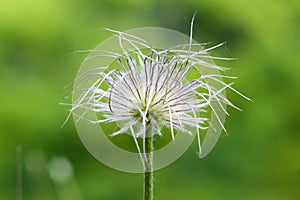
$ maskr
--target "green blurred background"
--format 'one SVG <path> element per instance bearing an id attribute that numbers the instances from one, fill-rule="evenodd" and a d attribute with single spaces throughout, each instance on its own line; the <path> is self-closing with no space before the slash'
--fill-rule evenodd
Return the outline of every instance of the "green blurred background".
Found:
<path id="1" fill-rule="evenodd" d="M 142 174 L 128 174 L 116 171 L 103 165 L 91 156 L 84 147 L 77 134 L 72 121 L 60 128 L 68 113 L 66 108 L 57 104 L 63 101 L 64 93 L 58 92 L 74 78 L 78 69 L 86 54 L 71 54 L 75 50 L 90 49 L 109 36 L 102 28 L 110 28 L 124 31 L 131 28 L 152 26 L 170 28 L 188 35 L 191 17 L 198 10 L 194 26 L 194 38 L 200 42 L 228 42 L 218 55 L 235 57 L 239 60 L 220 63 L 232 67 L 232 74 L 240 78 L 236 81 L 235 87 L 254 100 L 253 104 L 231 93 L 227 94 L 244 112 L 229 109 L 230 115 L 225 124 L 229 136 L 223 135 L 213 150 L 206 158 L 199 160 L 196 155 L 197 147 L 196 143 L 178 160 L 168 167 L 157 172 L 155 195 L 157 200 L 166 199 L 179 200 L 183 199 L 230 200 L 234 199 L 257 200 L 300 200 L 300 194 L 300 29 L 300 1 L 294 0 L 223 0 L 189 0 L 185 1 L 157 0 L 152 1 L 130 0 L 84 0 L 2 0 L 0 6 L 0 200 L 16 199 L 16 184 L 21 176 L 16 170 L 22 168 L 23 199 L 28 200 L 67 200 L 92 200 L 143 199 Z M 67 178 L 62 178 L 66 172 L 71 172 Z M 58 178 L 51 176 L 51 169 Z"/>

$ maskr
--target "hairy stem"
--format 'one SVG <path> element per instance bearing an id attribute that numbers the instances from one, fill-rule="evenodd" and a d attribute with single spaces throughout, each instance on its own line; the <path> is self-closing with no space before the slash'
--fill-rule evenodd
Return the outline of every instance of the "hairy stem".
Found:
<path id="1" fill-rule="evenodd" d="M 144 174 L 144 200 L 153 200 L 154 198 L 154 181 L 153 162 L 153 146 L 154 138 L 151 134 L 151 131 L 149 126 L 147 126 L 145 142 L 146 158 L 147 158 L 146 165 L 146 170 Z"/>

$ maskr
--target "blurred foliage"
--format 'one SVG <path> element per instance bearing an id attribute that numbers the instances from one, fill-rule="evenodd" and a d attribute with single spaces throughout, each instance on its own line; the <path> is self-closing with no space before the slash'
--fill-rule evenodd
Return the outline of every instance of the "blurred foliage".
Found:
<path id="1" fill-rule="evenodd" d="M 142 185 L 142 175 L 118 172 L 101 164 L 87 152 L 80 140 L 71 121 L 60 128 L 68 113 L 66 108 L 58 105 L 63 99 L 63 94 L 59 91 L 74 78 L 85 54 L 73 54 L 73 50 L 90 49 L 111 35 L 101 28 L 126 29 L 151 26 L 170 28 L 188 34 L 191 16 L 198 10 L 194 26 L 194 38 L 200 42 L 227 42 L 226 47 L 216 52 L 217 55 L 240 58 L 235 61 L 220 62 L 220 64 L 233 67 L 232 74 L 240 78 L 236 81 L 235 87 L 253 99 L 254 103 L 248 102 L 229 92 L 228 96 L 245 111 L 241 112 L 231 109 L 226 124 L 229 136 L 223 135 L 214 149 L 206 158 L 199 160 L 196 154 L 196 143 L 177 161 L 168 167 L 156 173 L 156 198 L 177 200 L 186 199 L 220 199 L 293 200 L 300 199 L 300 114 L 300 67 L 300 2 L 295 0 L 256 0 L 252 1 L 240 0 L 205 0 L 201 1 L 193 0 L 182 1 L 160 0 L 147 1 L 135 0 L 84 0 L 18 0 L 14 1 L 2 0 L 0 8 L 0 87 L 2 94 L 0 100 L 0 200 L 16 199 L 17 163 L 23 164 L 23 200 L 45 199 L 141 199 L 143 190 Z M 74 176 L 67 182 L 55 182 L 49 176 L 49 159 L 61 155 L 66 157 L 73 166 Z M 22 146 L 21 162 L 16 161 L 16 146 Z"/>

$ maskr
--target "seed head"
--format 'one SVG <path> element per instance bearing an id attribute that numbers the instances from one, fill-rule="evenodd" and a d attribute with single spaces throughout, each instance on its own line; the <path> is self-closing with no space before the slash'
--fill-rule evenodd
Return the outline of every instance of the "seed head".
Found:
<path id="1" fill-rule="evenodd" d="M 120 129 L 110 134 L 111 136 L 115 136 L 126 133 L 130 134 L 134 140 L 142 159 L 142 151 L 136 139 L 140 137 L 144 139 L 152 136 L 166 134 L 161 131 L 163 126 L 168 127 L 173 141 L 175 136 L 175 130 L 179 133 L 193 135 L 195 130 L 198 139 L 199 153 L 201 152 L 200 132 L 209 127 L 209 118 L 205 113 L 209 112 L 213 113 L 221 126 L 225 131 L 225 129 L 216 111 L 211 103 L 215 101 L 226 114 L 225 106 L 228 105 L 239 109 L 227 99 L 224 92 L 227 88 L 248 99 L 232 87 L 232 83 L 226 84 L 222 79 L 234 79 L 235 77 L 222 75 L 219 73 L 202 73 L 202 69 L 213 69 L 213 71 L 227 71 L 228 69 L 215 64 L 210 60 L 217 59 L 221 59 L 230 60 L 226 58 L 209 56 L 208 52 L 223 45 L 224 43 L 209 47 L 205 44 L 193 43 L 191 34 L 189 43 L 175 46 L 167 49 L 155 49 L 143 39 L 127 33 L 106 29 L 115 35 L 118 39 L 122 54 L 104 50 L 88 50 L 88 52 L 98 53 L 97 55 L 88 57 L 87 59 L 97 59 L 105 57 L 114 58 L 115 62 L 108 66 L 97 67 L 83 73 L 76 80 L 78 85 L 82 85 L 88 83 L 88 87 L 72 91 L 80 94 L 71 105 L 70 113 L 77 114 L 73 111 L 77 109 L 83 109 L 84 111 L 77 119 L 99 124 L 115 122 L 119 125 Z M 95 112 L 101 115 L 97 120 L 91 120 L 84 115 L 90 111 Z M 212 81 L 222 86 L 217 88 L 211 84 Z M 149 128 L 150 132 L 145 130 Z"/>

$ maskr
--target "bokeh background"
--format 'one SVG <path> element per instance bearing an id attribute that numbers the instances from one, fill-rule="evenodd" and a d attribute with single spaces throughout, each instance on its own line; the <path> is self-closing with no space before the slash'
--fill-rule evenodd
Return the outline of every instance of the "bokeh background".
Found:
<path id="1" fill-rule="evenodd" d="M 147 1 L 135 0 L 14 0 L 1 0 L 0 7 L 0 194 L 0 200 L 10 200 L 22 196 L 24 200 L 97 200 L 142 199 L 143 190 L 142 183 L 144 177 L 140 174 L 129 174 L 116 171 L 103 165 L 91 156 L 84 147 L 79 138 L 71 120 L 62 128 L 60 127 L 68 114 L 67 108 L 59 105 L 65 93 L 59 91 L 75 77 L 77 71 L 86 54 L 72 54 L 74 50 L 90 49 L 109 36 L 102 28 L 110 28 L 123 31 L 131 28 L 152 26 L 170 28 L 188 35 L 192 14 L 197 11 L 194 27 L 194 38 L 200 42 L 227 42 L 224 48 L 218 51 L 218 55 L 235 57 L 239 60 L 218 63 L 232 68 L 232 75 L 238 76 L 235 87 L 254 100 L 254 104 L 228 92 L 229 98 L 243 109 L 243 113 L 229 108 L 230 115 L 225 124 L 228 131 L 228 136 L 223 135 L 213 150 L 206 158 L 199 160 L 196 155 L 197 147 L 196 143 L 178 160 L 168 167 L 156 172 L 155 197 L 160 200 L 170 199 L 177 200 L 187 199 L 226 200 L 238 199 L 253 200 L 300 200 L 300 14 L 300 1 L 294 0 L 223 0 L 188 0 L 184 1 L 158 0 Z M 17 187 L 21 182 L 23 187 Z"/>

